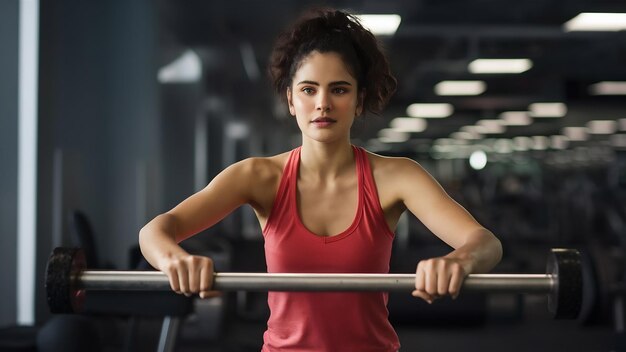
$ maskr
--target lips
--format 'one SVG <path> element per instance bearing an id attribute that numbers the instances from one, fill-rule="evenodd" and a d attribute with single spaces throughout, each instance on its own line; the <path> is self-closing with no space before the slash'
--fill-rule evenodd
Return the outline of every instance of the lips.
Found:
<path id="1" fill-rule="evenodd" d="M 333 123 L 337 121 L 333 119 L 328 117 L 318 117 L 311 122 L 316 123 Z"/>

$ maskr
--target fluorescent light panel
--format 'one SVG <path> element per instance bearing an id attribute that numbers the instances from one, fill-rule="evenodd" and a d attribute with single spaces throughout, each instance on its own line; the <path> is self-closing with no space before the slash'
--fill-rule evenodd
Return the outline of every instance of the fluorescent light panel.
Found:
<path id="1" fill-rule="evenodd" d="M 504 125 L 509 126 L 524 126 L 532 124 L 532 120 L 528 112 L 524 111 L 508 111 L 500 114 L 500 118 L 502 119 Z"/>
<path id="2" fill-rule="evenodd" d="M 399 117 L 393 119 L 390 123 L 390 127 L 396 131 L 405 132 L 421 132 L 425 130 L 427 126 L 427 121 L 423 119 L 419 118 L 407 117 Z"/>
<path id="3" fill-rule="evenodd" d="M 494 143 L 493 147 L 495 152 L 499 153 L 500 154 L 505 154 L 512 153 L 513 151 L 513 141 L 509 139 L 497 139 Z"/>
<path id="4" fill-rule="evenodd" d="M 505 121 L 493 119 L 484 119 L 476 122 L 477 132 L 485 134 L 498 134 L 503 133 L 507 130 L 503 122 Z"/>
<path id="5" fill-rule="evenodd" d="M 584 141 L 588 140 L 588 133 L 586 128 L 584 127 L 565 127 L 562 131 L 569 141 Z"/>
<path id="6" fill-rule="evenodd" d="M 387 129 L 383 129 L 378 132 L 378 140 L 384 143 L 398 143 L 407 141 L 410 137 L 409 133 L 394 130 L 394 129 L 389 128 Z"/>
<path id="7" fill-rule="evenodd" d="M 364 27 L 370 30 L 373 34 L 378 35 L 394 35 L 401 22 L 401 16 L 394 14 L 363 14 L 361 15 L 355 15 L 359 20 Z"/>
<path id="8" fill-rule="evenodd" d="M 626 29 L 626 13 L 581 13 L 570 20 L 563 25 L 564 31 L 618 31 Z"/>
<path id="9" fill-rule="evenodd" d="M 553 149 L 557 149 L 562 150 L 567 148 L 569 140 L 566 136 L 562 135 L 554 135 L 550 137 L 550 147 Z"/>
<path id="10" fill-rule="evenodd" d="M 562 117 L 566 115 L 567 111 L 567 106 L 563 103 L 556 102 L 552 103 L 534 103 L 529 105 L 530 115 L 534 117 Z"/>
<path id="11" fill-rule="evenodd" d="M 603 81 L 590 86 L 589 89 L 590 94 L 595 95 L 626 95 L 626 82 L 620 81 Z"/>
<path id="12" fill-rule="evenodd" d="M 547 150 L 550 145 L 550 140 L 548 137 L 544 136 L 533 136 L 532 139 L 533 144 L 532 149 L 537 150 Z"/>
<path id="13" fill-rule="evenodd" d="M 533 147 L 533 142 L 531 138 L 529 137 L 523 136 L 513 137 L 513 149 L 517 151 L 526 151 Z"/>
<path id="14" fill-rule="evenodd" d="M 473 96 L 482 94 L 486 89 L 486 84 L 484 81 L 472 80 L 461 81 L 451 80 L 442 81 L 435 85 L 434 90 L 437 95 L 444 96 Z"/>
<path id="15" fill-rule="evenodd" d="M 612 134 L 616 132 L 618 127 L 618 123 L 613 120 L 592 120 L 594 121 L 589 121 L 586 125 L 589 133 L 594 134 Z"/>
<path id="16" fill-rule="evenodd" d="M 433 118 L 444 118 L 450 116 L 454 112 L 454 108 L 451 104 L 443 103 L 416 103 L 410 105 L 407 109 L 407 113 L 410 117 Z"/>
<path id="17" fill-rule="evenodd" d="M 464 140 L 472 140 L 481 139 L 482 137 L 480 134 L 473 132 L 459 131 L 461 132 L 455 132 L 451 134 L 450 133 L 450 138 Z"/>
<path id="18" fill-rule="evenodd" d="M 532 68 L 532 60 L 524 58 L 520 58 L 518 59 L 477 59 L 471 62 L 468 67 L 469 72 L 476 74 L 506 73 L 515 74 L 524 72 Z"/>

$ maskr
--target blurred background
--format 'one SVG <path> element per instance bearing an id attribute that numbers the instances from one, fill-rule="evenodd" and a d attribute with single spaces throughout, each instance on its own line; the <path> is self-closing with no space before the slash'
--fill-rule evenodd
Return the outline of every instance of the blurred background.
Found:
<path id="1" fill-rule="evenodd" d="M 158 311 L 159 304 L 138 308 L 120 296 L 88 298 L 88 314 L 72 317 L 52 316 L 47 309 L 44 285 L 45 265 L 54 246 L 80 246 L 87 250 L 89 267 L 123 270 L 146 268 L 137 247 L 138 230 L 153 217 L 168 210 L 205 185 L 226 166 L 250 156 L 268 156 L 286 151 L 300 144 L 299 130 L 266 78 L 268 59 L 276 35 L 308 7 L 324 5 L 357 13 L 383 44 L 400 87 L 381 116 L 365 116 L 353 126 L 353 143 L 380 154 L 409 157 L 421 163 L 455 199 L 504 242 L 504 259 L 495 272 L 545 272 L 546 255 L 551 247 L 569 247 L 583 250 L 586 281 L 583 314 L 575 321 L 551 321 L 545 297 L 487 294 L 462 296 L 455 302 L 445 300 L 429 306 L 401 294 L 390 295 L 390 317 L 400 336 L 403 351 L 550 351 L 625 351 L 622 291 L 626 227 L 626 4 L 623 0 L 441 1 L 423 0 L 267 1 L 136 0 L 132 1 L 0 0 L 0 282 L 0 350 L 40 350 L 73 329 L 103 350 L 154 350 L 163 334 L 163 316 L 179 316 L 177 351 L 259 351 L 268 313 L 264 293 L 230 293 L 212 300 L 187 300 L 181 312 Z M 263 239 L 252 209 L 243 207 L 214 227 L 183 243 L 188 250 L 214 257 L 218 271 L 264 271 Z M 406 215 L 397 228 L 391 272 L 412 272 L 418 260 L 450 250 L 414 218 Z M 375 24 L 368 15 L 392 15 Z"/>

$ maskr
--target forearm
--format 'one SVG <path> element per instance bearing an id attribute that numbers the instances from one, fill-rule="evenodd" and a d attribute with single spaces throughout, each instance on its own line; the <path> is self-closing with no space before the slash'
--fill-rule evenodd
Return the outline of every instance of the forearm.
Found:
<path id="1" fill-rule="evenodd" d="M 467 239 L 464 244 L 445 256 L 456 259 L 461 262 L 466 274 L 477 273 L 483 273 L 488 272 L 494 268 L 500 261 L 502 256 L 502 247 L 500 241 L 489 231 L 483 228 L 468 235 Z"/>
<path id="2" fill-rule="evenodd" d="M 165 213 L 156 217 L 141 229 L 139 235 L 139 243 L 141 251 L 146 260 L 155 268 L 161 270 L 161 264 L 163 260 L 187 255 L 188 253 L 179 246 L 176 240 L 176 220 L 173 215 Z"/>

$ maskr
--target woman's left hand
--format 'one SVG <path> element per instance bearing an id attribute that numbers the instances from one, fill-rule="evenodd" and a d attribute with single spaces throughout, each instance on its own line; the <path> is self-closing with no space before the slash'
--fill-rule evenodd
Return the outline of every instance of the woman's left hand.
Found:
<path id="1" fill-rule="evenodd" d="M 430 303 L 439 298 L 445 296 L 452 296 L 453 300 L 459 295 L 461 287 L 467 273 L 460 259 L 447 257 L 437 257 L 420 261 L 417 266 L 415 284 L 415 289 L 412 293 L 413 296 L 421 298 Z"/>

